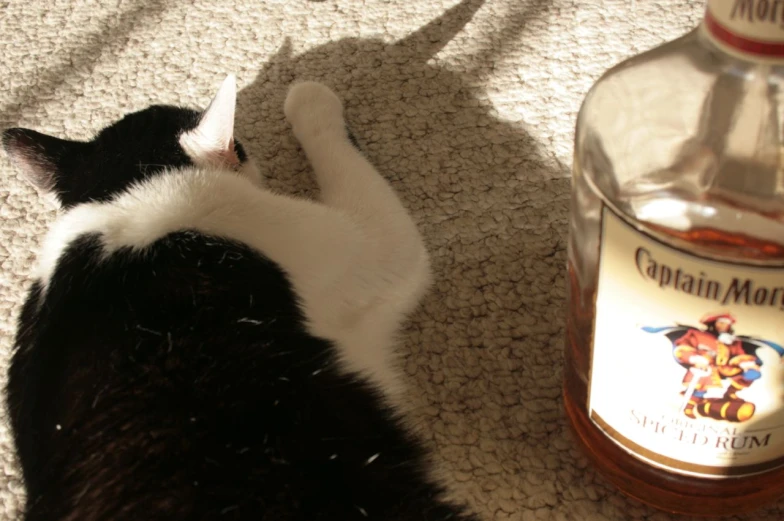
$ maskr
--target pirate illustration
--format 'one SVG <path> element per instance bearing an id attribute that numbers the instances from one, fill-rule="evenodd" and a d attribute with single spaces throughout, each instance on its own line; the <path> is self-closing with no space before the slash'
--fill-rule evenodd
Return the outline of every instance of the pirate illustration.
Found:
<path id="1" fill-rule="evenodd" d="M 755 411 L 755 404 L 738 395 L 761 377 L 762 360 L 756 355 L 758 349 L 766 347 L 774 350 L 784 358 L 784 347 L 772 342 L 747 336 L 734 335 L 735 318 L 730 313 L 715 313 L 704 316 L 700 321 L 705 327 L 701 329 L 683 325 L 656 328 L 644 327 L 644 331 L 651 333 L 662 333 L 672 342 L 674 359 L 686 370 L 682 383 L 683 400 L 680 409 L 682 413 L 691 418 L 703 417 L 736 422 L 744 422 L 751 418 Z M 714 397 L 724 391 L 722 398 Z"/>

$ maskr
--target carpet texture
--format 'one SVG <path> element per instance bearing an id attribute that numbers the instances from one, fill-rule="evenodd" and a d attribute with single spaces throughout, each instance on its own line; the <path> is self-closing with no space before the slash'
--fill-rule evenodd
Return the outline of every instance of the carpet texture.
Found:
<path id="1" fill-rule="evenodd" d="M 42 1 L 14 0 L 0 2 L 0 127 L 25 126 L 69 138 L 85 138 L 124 113 L 157 101 L 204 107 L 227 72 L 236 72 L 240 89 L 236 131 L 276 190 L 311 197 L 315 188 L 307 165 L 284 120 L 281 103 L 292 80 L 315 79 L 332 86 L 345 102 L 348 121 L 370 159 L 392 183 L 420 225 L 433 256 L 437 283 L 411 324 L 401 349 L 410 391 L 411 417 L 434 451 L 454 492 L 487 520 L 679 520 L 622 497 L 592 470 L 575 448 L 565 423 L 560 395 L 565 292 L 564 275 L 573 125 L 580 102 L 592 83 L 613 63 L 682 34 L 699 21 L 704 3 L 685 0 L 496 0 L 478 1 L 334 0 Z M 2 154 L 0 175 L 0 382 L 3 386 L 15 321 L 40 239 L 55 214 L 16 174 Z M 24 498 L 4 418 L 0 432 L 0 521 L 16 519 Z M 784 504 L 733 520 L 764 521 L 784 518 Z"/>

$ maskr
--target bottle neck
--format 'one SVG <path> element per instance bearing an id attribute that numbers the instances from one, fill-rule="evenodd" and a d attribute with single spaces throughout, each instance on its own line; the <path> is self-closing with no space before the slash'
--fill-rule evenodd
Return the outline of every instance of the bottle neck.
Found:
<path id="1" fill-rule="evenodd" d="M 708 0 L 704 18 L 701 27 L 707 37 L 720 48 L 728 53 L 746 60 L 771 63 L 784 63 L 784 0 Z"/>

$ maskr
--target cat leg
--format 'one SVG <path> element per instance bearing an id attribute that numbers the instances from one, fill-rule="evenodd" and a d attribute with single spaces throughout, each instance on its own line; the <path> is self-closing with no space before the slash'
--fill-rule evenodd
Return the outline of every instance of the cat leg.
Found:
<path id="1" fill-rule="evenodd" d="M 313 82 L 303 82 L 294 85 L 289 91 L 284 108 L 286 115 L 312 166 L 320 188 L 322 201 L 327 205 L 343 211 L 365 232 L 368 245 L 373 248 L 375 261 L 380 269 L 398 283 L 401 279 L 424 276 L 428 269 L 427 254 L 420 234 L 413 220 L 390 185 L 352 143 L 344 121 L 342 104 L 336 95 L 324 85 Z"/>
<path id="2" fill-rule="evenodd" d="M 352 143 L 345 124 L 342 103 L 330 89 L 320 83 L 305 82 L 294 85 L 290 90 L 284 106 L 285 113 L 312 166 L 320 188 L 322 203 L 345 214 L 360 229 L 365 265 L 347 272 L 339 289 L 341 301 L 354 303 L 341 324 L 334 324 L 334 334 L 341 339 L 349 359 L 365 358 L 361 365 L 366 366 L 374 359 L 381 372 L 391 364 L 390 343 L 404 319 L 416 306 L 430 283 L 429 259 L 424 243 L 415 223 L 390 185 Z M 389 375 L 381 375 L 382 380 L 390 380 Z"/>

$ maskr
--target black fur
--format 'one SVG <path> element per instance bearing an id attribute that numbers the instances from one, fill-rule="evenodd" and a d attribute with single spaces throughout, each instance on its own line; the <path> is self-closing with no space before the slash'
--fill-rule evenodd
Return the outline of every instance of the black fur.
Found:
<path id="1" fill-rule="evenodd" d="M 245 163 L 247 160 L 247 155 L 242 145 L 239 141 L 235 139 L 234 142 L 235 152 L 240 162 L 241 163 Z"/>
<path id="2" fill-rule="evenodd" d="M 181 167 L 193 164 L 178 143 L 178 135 L 197 126 L 200 114 L 193 110 L 172 106 L 157 105 L 130 114 L 102 131 L 90 142 L 67 141 L 44 135 L 27 129 L 17 128 L 6 130 L 3 134 L 3 146 L 10 153 L 23 154 L 41 166 L 54 168 L 54 191 L 64 208 L 91 201 L 106 201 L 135 182 L 141 181 L 161 172 L 166 167 Z M 240 146 L 238 154 L 242 160 L 245 154 Z"/>
<path id="3" fill-rule="evenodd" d="M 369 519 L 399 521 L 467 519 L 460 509 L 439 499 L 441 489 L 425 477 L 425 453 L 365 380 L 337 369 L 335 346 L 307 333 L 297 297 L 281 268 L 245 245 L 184 229 L 160 239 L 141 253 L 122 248 L 104 259 L 100 235 L 82 235 L 62 254 L 46 292 L 35 282 L 20 315 L 7 392 L 12 429 L 28 494 L 26 521 L 250 520 L 301 521 Z M 187 111 L 158 107 L 127 117 L 71 156 L 68 150 L 56 156 L 60 196 L 71 204 L 108 198 L 138 179 L 189 162 L 174 140 L 161 137 L 193 124 L 196 118 Z"/>

